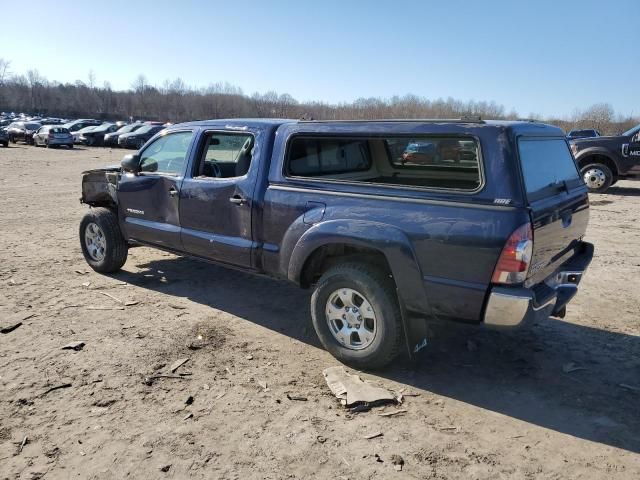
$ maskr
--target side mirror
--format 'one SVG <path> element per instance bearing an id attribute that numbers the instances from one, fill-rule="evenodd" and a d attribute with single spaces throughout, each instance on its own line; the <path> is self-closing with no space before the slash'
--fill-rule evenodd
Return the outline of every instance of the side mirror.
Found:
<path id="1" fill-rule="evenodd" d="M 121 162 L 121 166 L 123 171 L 131 173 L 139 173 L 140 169 L 140 157 L 136 154 L 129 154 L 125 155 Z"/>

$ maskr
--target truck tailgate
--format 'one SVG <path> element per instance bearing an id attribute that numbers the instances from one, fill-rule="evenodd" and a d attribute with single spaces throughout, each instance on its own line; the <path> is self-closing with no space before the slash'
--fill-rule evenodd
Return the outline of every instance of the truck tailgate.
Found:
<path id="1" fill-rule="evenodd" d="M 533 250 L 527 284 L 532 285 L 541 282 L 550 275 L 561 265 L 573 256 L 580 245 L 580 241 L 585 234 L 589 217 L 587 193 L 579 191 L 571 194 L 560 195 L 531 203 L 531 211 L 533 234 Z"/>
<path id="2" fill-rule="evenodd" d="M 526 285 L 532 285 L 541 282 L 575 254 L 586 231 L 589 214 L 589 203 L 587 189 L 579 175 L 577 167 L 564 138 L 530 138 L 522 137 L 518 142 L 520 158 L 530 211 L 533 234 L 533 250 Z"/>

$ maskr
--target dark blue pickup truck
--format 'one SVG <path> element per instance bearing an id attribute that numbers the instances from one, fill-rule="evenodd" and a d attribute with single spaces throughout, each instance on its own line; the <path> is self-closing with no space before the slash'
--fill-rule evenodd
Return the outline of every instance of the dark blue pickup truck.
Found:
<path id="1" fill-rule="evenodd" d="M 87 263 L 98 272 L 114 272 L 124 265 L 129 247 L 144 245 L 290 281 L 304 288 L 312 288 L 311 317 L 322 344 L 341 361 L 359 368 L 377 368 L 389 363 L 403 348 L 413 355 L 426 345 L 426 321 L 452 320 L 498 327 L 514 327 L 526 321 L 563 315 L 593 255 L 593 245 L 583 241 L 590 213 L 587 191 L 561 129 L 539 123 L 460 120 L 354 121 L 340 122 L 234 119 L 186 123 L 170 127 L 149 140 L 136 154 L 124 157 L 121 166 L 84 172 L 81 201 L 92 206 L 80 223 L 80 241 Z"/>

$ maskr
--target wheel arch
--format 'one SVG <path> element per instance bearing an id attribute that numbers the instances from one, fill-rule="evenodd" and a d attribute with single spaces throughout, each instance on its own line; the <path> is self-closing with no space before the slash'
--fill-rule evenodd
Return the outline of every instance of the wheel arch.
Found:
<path id="1" fill-rule="evenodd" d="M 581 152 L 576 159 L 579 167 L 581 169 L 590 164 L 595 163 L 600 163 L 605 165 L 610 168 L 616 178 L 619 174 L 619 170 L 616 162 L 612 154 L 608 150 L 604 149 L 592 148 L 593 149 L 588 149 Z"/>
<path id="2" fill-rule="evenodd" d="M 314 225 L 301 236 L 295 246 L 290 257 L 287 275 L 290 280 L 304 288 L 309 286 L 329 267 L 341 261 L 361 260 L 366 263 L 373 263 L 388 272 L 394 281 L 402 315 L 402 322 L 408 349 L 410 354 L 424 338 L 424 317 L 409 316 L 406 311 L 428 312 L 429 308 L 422 275 L 416 256 L 410 241 L 406 234 L 394 226 L 363 220 L 333 220 Z"/>

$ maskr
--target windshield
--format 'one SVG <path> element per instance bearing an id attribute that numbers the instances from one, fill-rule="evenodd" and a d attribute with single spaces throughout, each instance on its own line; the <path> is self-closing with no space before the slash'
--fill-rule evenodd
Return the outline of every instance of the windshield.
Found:
<path id="1" fill-rule="evenodd" d="M 152 128 L 152 126 L 148 125 L 146 125 L 140 128 L 141 129 L 136 130 L 136 133 L 145 133 L 149 132 Z"/>
<path id="2" fill-rule="evenodd" d="M 118 133 L 128 133 L 133 131 L 142 126 L 141 124 L 129 124 L 131 125 L 126 125 L 122 127 L 118 130 Z"/>
<path id="3" fill-rule="evenodd" d="M 621 135 L 624 136 L 631 136 L 635 134 L 636 132 L 640 131 L 640 125 L 636 125 L 636 126 L 628 130 Z"/>
<path id="4" fill-rule="evenodd" d="M 35 130 L 41 127 L 41 125 L 37 123 L 25 123 L 24 125 L 26 129 L 31 130 Z"/>

